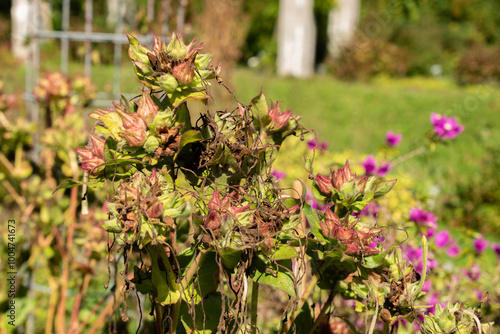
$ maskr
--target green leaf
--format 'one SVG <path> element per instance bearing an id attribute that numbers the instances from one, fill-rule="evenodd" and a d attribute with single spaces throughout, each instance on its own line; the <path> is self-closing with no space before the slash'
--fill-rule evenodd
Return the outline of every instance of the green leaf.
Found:
<path id="1" fill-rule="evenodd" d="M 252 108 L 251 108 L 258 123 L 259 128 L 262 129 L 266 128 L 271 122 L 271 120 L 268 114 L 269 109 L 265 96 L 261 91 L 258 95 L 254 97 L 251 101 Z"/>
<path id="2" fill-rule="evenodd" d="M 204 298 L 210 293 L 215 291 L 217 287 L 217 283 L 214 288 L 214 277 L 219 267 L 217 262 L 215 252 L 211 252 L 206 255 L 206 258 L 198 269 L 197 271 L 196 278 L 193 282 L 194 286 L 197 290 L 199 295 Z M 197 265 L 195 262 L 193 265 Z"/>
<path id="3" fill-rule="evenodd" d="M 343 184 L 341 188 L 341 192 L 343 196 L 344 199 L 350 199 L 357 195 L 358 193 L 358 189 L 356 184 L 356 180 L 353 179 L 348 182 Z"/>
<path id="4" fill-rule="evenodd" d="M 358 212 L 362 210 L 373 200 L 374 192 L 376 190 L 372 189 L 371 191 L 365 192 L 364 196 L 359 200 L 355 201 L 351 206 L 354 210 Z"/>
<path id="5" fill-rule="evenodd" d="M 303 155 L 304 162 L 304 166 L 306 171 L 311 171 L 312 166 L 312 162 L 310 158 L 305 155 Z"/>
<path id="6" fill-rule="evenodd" d="M 377 198 L 382 196 L 388 193 L 394 186 L 397 181 L 397 179 L 393 179 L 395 180 L 383 181 L 379 182 L 375 187 L 374 198 Z"/>
<path id="7" fill-rule="evenodd" d="M 181 293 L 172 277 L 168 277 L 170 276 L 167 271 L 170 264 L 165 263 L 165 259 L 161 258 L 163 261 L 163 268 L 167 268 L 165 270 L 161 270 L 158 262 L 160 259 L 161 254 L 159 254 L 153 246 L 147 246 L 151 256 L 152 270 L 152 274 L 151 283 L 155 286 L 157 293 L 156 301 L 162 305 L 174 304 L 180 299 Z"/>
<path id="8" fill-rule="evenodd" d="M 63 189 L 70 189 L 85 184 L 82 182 L 71 179 L 67 179 L 57 186 L 57 187 L 53 192 L 52 194 L 55 194 L 56 191 Z"/>
<path id="9" fill-rule="evenodd" d="M 115 139 L 119 140 L 120 138 L 119 134 L 122 130 L 123 126 L 123 123 L 118 113 L 114 112 L 110 112 L 102 115 L 94 113 L 95 114 L 90 114 L 89 117 L 98 120 L 102 121 L 108 130 Z"/>
<path id="10" fill-rule="evenodd" d="M 182 104 L 184 102 L 188 100 L 202 101 L 209 98 L 209 96 L 205 90 L 201 91 L 194 91 L 194 92 L 189 89 L 186 89 L 179 92 L 178 90 L 175 91 L 170 94 L 169 93 L 170 100 L 172 104 L 173 107 L 176 108 Z"/>
<path id="11" fill-rule="evenodd" d="M 241 258 L 242 251 L 240 250 L 230 248 L 226 247 L 227 248 L 223 248 L 221 252 L 221 256 L 224 266 L 229 269 L 232 269 L 237 265 Z"/>
<path id="12" fill-rule="evenodd" d="M 322 234 L 321 232 L 321 228 L 319 222 L 320 222 L 315 209 L 312 208 L 309 204 L 305 203 L 302 210 L 311 227 L 311 231 L 312 231 L 315 237 L 321 241 L 326 242 L 326 240 Z"/>
<path id="13" fill-rule="evenodd" d="M 151 76 L 154 72 L 152 68 L 148 65 L 144 63 L 136 61 L 133 61 L 134 67 L 136 74 L 141 74 L 144 76 Z"/>
<path id="14" fill-rule="evenodd" d="M 210 54 L 198 54 L 195 59 L 194 64 L 199 70 L 202 70 L 206 68 L 212 57 L 212 55 Z"/>
<path id="15" fill-rule="evenodd" d="M 202 140 L 203 139 L 199 131 L 193 130 L 189 130 L 182 134 L 182 136 L 179 145 L 179 149 L 174 159 L 174 161 L 177 156 L 187 144 L 197 142 Z"/>
<path id="16" fill-rule="evenodd" d="M 107 232 L 112 233 L 119 233 L 123 232 L 122 229 L 121 225 L 119 224 L 117 219 L 116 218 L 114 219 L 103 222 L 105 223 L 101 225 L 101 228 Z"/>
<path id="17" fill-rule="evenodd" d="M 110 136 L 106 140 L 104 147 L 104 160 L 107 161 L 114 160 L 116 157 L 117 146 L 117 142 L 114 138 Z"/>
<path id="18" fill-rule="evenodd" d="M 260 284 L 266 284 L 285 292 L 291 296 L 295 297 L 296 295 L 294 287 L 294 282 L 292 274 L 292 264 L 291 260 L 286 260 L 274 262 L 270 262 L 262 257 L 262 255 L 256 255 L 253 259 L 251 270 L 249 277 Z"/>
<path id="19" fill-rule="evenodd" d="M 187 333 L 198 333 L 209 334 L 217 331 L 218 326 L 222 310 L 222 299 L 220 293 L 218 292 L 209 295 L 201 302 L 194 306 L 194 310 L 190 311 L 192 306 L 188 306 L 185 302 L 182 302 L 180 310 L 180 319 Z M 178 329 L 173 332 L 180 332 Z"/>
<path id="20" fill-rule="evenodd" d="M 393 245 L 389 247 L 389 248 L 382 252 L 378 254 L 367 256 L 364 257 L 364 263 L 360 263 L 363 267 L 371 269 L 376 268 L 383 264 L 388 253 L 392 251 L 394 249 L 398 247 L 397 245 Z"/>
<path id="21" fill-rule="evenodd" d="M 114 159 L 116 160 L 111 160 L 104 163 L 98 166 L 99 167 L 112 167 L 119 166 L 138 165 L 143 165 L 143 162 L 138 160 L 132 159 Z"/>
<path id="22" fill-rule="evenodd" d="M 137 290 L 141 293 L 145 295 L 151 294 L 155 294 L 156 292 L 155 286 L 152 284 L 151 279 L 151 274 L 143 271 L 136 266 L 134 266 L 134 277 L 132 281 L 136 286 Z"/>
<path id="23" fill-rule="evenodd" d="M 310 331 L 313 325 L 313 319 L 311 310 L 308 303 L 306 301 L 302 307 L 297 316 L 294 322 L 294 326 L 292 326 L 288 332 L 289 333 L 304 334 L 308 334 Z"/>
<path id="24" fill-rule="evenodd" d="M 149 58 L 147 57 L 148 49 L 142 46 L 136 38 L 129 34 L 127 34 L 127 36 L 129 40 L 129 51 L 128 51 L 130 59 L 133 61 L 138 61 L 140 62 L 149 64 Z"/>
<path id="25" fill-rule="evenodd" d="M 279 261 L 280 260 L 290 259 L 298 257 L 297 251 L 296 251 L 294 247 L 287 245 L 280 245 L 270 257 L 273 260 Z"/>

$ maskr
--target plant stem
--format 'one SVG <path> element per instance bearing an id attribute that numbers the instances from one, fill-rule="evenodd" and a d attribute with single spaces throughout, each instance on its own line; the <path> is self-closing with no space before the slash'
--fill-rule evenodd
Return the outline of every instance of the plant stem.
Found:
<path id="1" fill-rule="evenodd" d="M 189 267 L 185 273 L 183 278 L 180 284 L 181 288 L 184 290 L 188 287 L 192 280 L 195 274 L 201 265 L 204 261 L 209 251 L 205 250 L 199 252 L 193 264 Z"/>
<path id="2" fill-rule="evenodd" d="M 376 306 L 374 315 L 372 319 L 368 334 L 373 334 L 375 328 L 377 317 L 378 319 L 378 314 L 379 304 L 377 296 L 375 294 L 375 298 Z"/>
<path id="3" fill-rule="evenodd" d="M 326 311 L 332 302 L 335 295 L 334 291 L 332 289 L 326 302 L 324 303 L 322 308 L 320 312 L 313 325 L 309 331 L 308 334 L 313 334 L 318 326 L 319 326 L 321 321 L 323 317 L 326 313 Z"/>
<path id="4" fill-rule="evenodd" d="M 258 282 L 254 281 L 252 281 L 252 290 L 251 305 L 251 309 L 250 318 L 252 329 L 252 334 L 256 334 L 257 332 L 257 318 L 258 302 L 259 286 Z"/>
<path id="5" fill-rule="evenodd" d="M 305 302 L 312 292 L 314 288 L 317 284 L 320 278 L 320 277 L 331 262 L 331 259 L 328 259 L 320 266 L 315 274 L 312 278 L 310 282 L 299 301 L 298 301 L 297 305 L 295 309 L 290 316 L 288 320 L 282 328 L 279 334 L 284 334 L 288 332 Z"/>
<path id="6" fill-rule="evenodd" d="M 162 324 L 162 308 L 160 304 L 155 302 L 154 308 L 155 312 L 156 331 L 157 334 L 163 334 L 164 332 Z"/>
<path id="7" fill-rule="evenodd" d="M 404 162 L 414 157 L 415 156 L 425 153 L 427 149 L 425 146 L 422 146 L 398 158 L 391 162 L 391 166 L 394 167 L 399 164 Z"/>

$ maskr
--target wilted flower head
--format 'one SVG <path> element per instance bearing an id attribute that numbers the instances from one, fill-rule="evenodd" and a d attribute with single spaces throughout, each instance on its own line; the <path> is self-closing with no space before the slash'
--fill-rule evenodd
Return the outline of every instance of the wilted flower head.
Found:
<path id="1" fill-rule="evenodd" d="M 222 223 L 229 219 L 236 216 L 236 215 L 245 211 L 250 207 L 250 204 L 244 205 L 245 206 L 238 205 L 236 197 L 236 191 L 224 196 L 221 200 L 219 191 L 215 190 L 210 201 L 208 205 L 209 213 L 205 220 L 204 226 L 210 229 L 215 230 L 220 228 Z"/>
<path id="2" fill-rule="evenodd" d="M 288 127 L 287 126 L 292 115 L 292 111 L 291 110 L 287 110 L 283 112 L 281 112 L 281 103 L 282 102 L 278 101 L 269 109 L 268 114 L 271 119 L 270 130 L 280 130 L 286 127 Z"/>
<path id="3" fill-rule="evenodd" d="M 84 149 L 78 148 L 75 150 L 81 158 L 81 169 L 93 175 L 99 171 L 95 168 L 105 163 L 104 156 L 104 146 L 105 140 L 97 136 L 90 134 L 90 144 Z"/>
<path id="4" fill-rule="evenodd" d="M 376 254 L 380 251 L 371 247 L 370 247 L 377 234 L 382 231 L 379 229 L 373 229 L 366 231 L 356 230 L 354 227 L 350 228 L 345 224 L 341 222 L 339 218 L 328 208 L 325 209 L 325 221 L 320 221 L 321 232 L 325 238 L 334 238 L 347 247 L 345 253 L 349 255 L 357 255 L 363 254 L 365 255 Z"/>
<path id="5" fill-rule="evenodd" d="M 396 134 L 392 132 L 394 131 L 388 131 L 386 135 L 386 142 L 389 146 L 394 147 L 398 146 L 403 137 L 402 134 Z"/>
<path id="6" fill-rule="evenodd" d="M 441 139 L 452 139 L 456 137 L 463 132 L 465 126 L 458 124 L 456 118 L 452 117 L 449 118 L 445 116 L 435 113 L 431 113 L 431 122 L 434 127 L 434 131 L 438 134 Z"/>

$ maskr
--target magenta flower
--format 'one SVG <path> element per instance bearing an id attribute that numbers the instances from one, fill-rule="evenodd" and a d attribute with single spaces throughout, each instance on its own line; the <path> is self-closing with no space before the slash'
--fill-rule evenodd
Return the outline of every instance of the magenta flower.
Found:
<path id="1" fill-rule="evenodd" d="M 447 249 L 446 254 L 449 256 L 454 258 L 454 257 L 458 256 L 461 252 L 461 248 L 456 244 L 453 244 Z"/>
<path id="2" fill-rule="evenodd" d="M 315 139 L 312 139 L 307 142 L 308 148 L 310 150 L 314 150 L 315 148 L 321 151 L 325 151 L 328 147 L 329 145 L 327 141 L 320 142 Z"/>
<path id="3" fill-rule="evenodd" d="M 423 285 L 421 291 L 426 292 L 430 291 L 432 287 L 432 281 L 428 280 L 426 280 Z"/>
<path id="4" fill-rule="evenodd" d="M 286 176 L 286 173 L 282 171 L 274 170 L 273 169 L 272 174 L 278 181 Z"/>
<path id="5" fill-rule="evenodd" d="M 468 270 L 464 269 L 462 270 L 463 274 L 464 274 L 470 278 L 471 280 L 476 281 L 478 280 L 481 274 L 481 270 L 479 266 L 480 265 L 474 264 L 470 266 Z"/>
<path id="6" fill-rule="evenodd" d="M 449 118 L 445 116 L 435 113 L 431 113 L 431 122 L 434 127 L 434 131 L 438 134 L 441 139 L 453 139 L 463 132 L 465 126 L 458 124 L 456 118 L 452 117 Z"/>
<path id="7" fill-rule="evenodd" d="M 403 137 L 402 134 L 396 134 L 392 132 L 394 131 L 388 131 L 386 135 L 386 142 L 389 146 L 394 147 L 398 146 Z"/>
<path id="8" fill-rule="evenodd" d="M 409 217 L 410 215 L 410 220 L 416 222 L 420 222 L 423 210 L 416 208 L 412 208 L 411 207 Z"/>
<path id="9" fill-rule="evenodd" d="M 389 172 L 391 168 L 391 164 L 388 162 L 384 164 L 380 165 L 381 166 L 377 168 L 376 163 L 376 161 L 372 154 L 370 155 L 363 161 L 362 166 L 364 167 L 366 175 L 375 175 L 379 177 L 383 177 Z"/>
<path id="10" fill-rule="evenodd" d="M 425 235 L 429 238 L 433 237 L 437 229 L 437 223 L 436 225 L 437 218 L 432 212 L 428 212 L 421 209 L 415 208 L 411 208 L 410 213 L 410 220 L 415 222 L 421 231 L 421 233 Z"/>
<path id="11" fill-rule="evenodd" d="M 436 245 L 440 248 L 444 247 L 448 243 L 450 239 L 450 235 L 448 230 L 444 230 L 436 234 L 435 241 Z"/>
<path id="12" fill-rule="evenodd" d="M 364 161 L 362 164 L 363 168 L 364 167 L 366 175 L 367 174 L 372 174 L 375 172 L 376 168 L 376 162 L 374 157 L 372 156 L 374 155 L 369 155 Z"/>
<path id="13" fill-rule="evenodd" d="M 391 164 L 388 162 L 379 167 L 375 173 L 376 175 L 380 177 L 384 177 L 390 170 L 391 168 Z"/>
<path id="14" fill-rule="evenodd" d="M 476 251 L 476 252 L 480 254 L 484 252 L 488 246 L 489 244 L 488 240 L 487 242 L 482 236 L 476 239 L 475 239 L 473 244 Z"/>
<path id="15" fill-rule="evenodd" d="M 492 243 L 491 247 L 493 250 L 497 255 L 498 256 L 500 257 L 500 244 L 495 244 L 497 243 L 493 244 Z"/>

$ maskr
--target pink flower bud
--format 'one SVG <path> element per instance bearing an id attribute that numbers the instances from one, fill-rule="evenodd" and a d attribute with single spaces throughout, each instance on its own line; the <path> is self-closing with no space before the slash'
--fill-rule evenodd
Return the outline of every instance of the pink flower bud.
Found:
<path id="1" fill-rule="evenodd" d="M 150 179 L 151 184 L 154 185 L 158 180 L 157 172 L 156 168 L 153 168 L 151 172 Z"/>
<path id="2" fill-rule="evenodd" d="M 221 224 L 220 220 L 218 216 L 217 212 L 213 211 L 211 212 L 210 212 L 205 221 L 204 226 L 209 229 L 215 230 L 219 228 Z"/>
<path id="3" fill-rule="evenodd" d="M 81 169 L 90 173 L 90 174 L 94 174 L 97 170 L 97 167 L 105 162 L 104 160 L 98 157 L 93 156 L 92 158 L 83 160 L 82 162 Z"/>
<path id="4" fill-rule="evenodd" d="M 75 153 L 79 154 L 83 161 L 89 159 L 93 158 L 94 154 L 93 153 L 90 149 L 86 149 L 78 148 L 74 150 L 77 152 Z"/>
<path id="5" fill-rule="evenodd" d="M 92 134 L 90 134 L 90 138 L 92 143 L 92 153 L 96 156 L 100 158 L 104 159 L 104 150 L 105 140 L 99 137 Z"/>
<path id="6" fill-rule="evenodd" d="M 126 141 L 128 145 L 132 147 L 136 147 L 143 146 L 147 139 L 147 135 L 145 131 L 142 129 L 137 128 L 133 128 L 131 129 L 127 129 L 121 132 L 120 133 L 120 137 Z"/>
<path id="7" fill-rule="evenodd" d="M 126 129 L 141 129 L 146 130 L 147 128 L 146 123 L 141 119 L 137 113 L 132 113 L 124 111 L 121 106 L 120 106 L 115 103 L 114 102 L 115 109 L 122 121 L 123 127 Z"/>
<path id="8" fill-rule="evenodd" d="M 344 167 L 343 168 L 339 168 L 337 171 L 333 173 L 333 185 L 335 189 L 339 190 L 341 189 L 343 184 L 357 177 L 356 176 L 356 175 L 351 173 L 348 160 L 346 163 Z"/>
<path id="9" fill-rule="evenodd" d="M 191 64 L 192 63 L 188 61 L 183 63 L 182 63 L 174 67 L 172 75 L 178 80 L 181 82 L 186 84 L 191 82 L 194 79 L 195 75 L 195 67 Z"/>
<path id="10" fill-rule="evenodd" d="M 331 195 L 332 192 L 330 188 L 332 185 L 331 180 L 332 182 L 331 178 L 324 176 L 323 175 L 318 173 L 315 178 L 316 183 L 317 182 L 319 190 L 324 194 L 327 195 Z"/>
<path id="11" fill-rule="evenodd" d="M 137 113 L 140 118 L 146 123 L 146 125 L 152 124 L 155 117 L 159 108 L 153 101 L 149 93 L 145 92 L 142 95 Z"/>
<path id="12" fill-rule="evenodd" d="M 149 207 L 146 211 L 146 214 L 148 218 L 156 218 L 160 217 L 163 213 L 163 203 L 159 201 L 155 201 L 157 202 L 155 203 Z"/>

